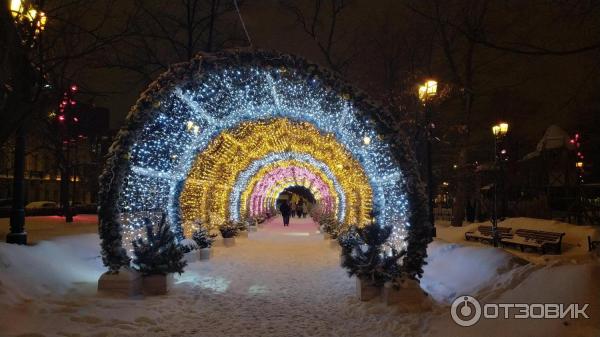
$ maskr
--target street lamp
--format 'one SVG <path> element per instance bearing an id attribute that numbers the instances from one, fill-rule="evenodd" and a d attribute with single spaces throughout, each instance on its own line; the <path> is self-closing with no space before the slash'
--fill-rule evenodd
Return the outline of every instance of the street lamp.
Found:
<path id="1" fill-rule="evenodd" d="M 44 30 L 47 20 L 45 13 L 35 8 L 34 5 L 23 0 L 11 0 L 10 5 L 10 11 L 14 21 L 25 31 L 26 35 L 31 34 L 31 28 L 33 30 L 31 38 L 34 39 Z M 27 39 L 23 40 L 27 42 Z"/>
<path id="2" fill-rule="evenodd" d="M 25 166 L 25 157 L 26 139 L 25 123 L 21 122 L 15 133 L 14 166 L 12 203 L 10 219 L 10 231 L 6 237 L 6 243 L 23 244 L 27 244 L 27 234 L 25 230 L 25 216 L 24 203 L 25 199 L 24 190 L 25 180 L 24 176 Z M 44 30 L 47 19 L 46 15 L 34 7 L 31 3 L 27 3 L 22 0 L 11 0 L 9 9 L 18 35 L 23 45 L 31 50 L 35 45 L 35 41 L 39 34 Z M 29 91 L 24 93 L 29 95 Z"/>
<path id="3" fill-rule="evenodd" d="M 498 144 L 506 135 L 508 133 L 509 127 L 508 123 L 502 122 L 493 126 L 492 127 L 492 133 L 494 136 L 494 201 L 493 206 L 492 229 L 492 238 L 494 247 L 498 247 L 498 240 L 499 242 L 497 227 L 498 222 L 497 199 L 497 195 L 498 175 L 497 170 L 499 165 Z"/>
<path id="4" fill-rule="evenodd" d="M 432 234 L 434 238 L 436 235 L 434 209 L 433 183 L 432 166 L 432 136 L 434 125 L 432 122 L 432 117 L 431 104 L 427 104 L 431 101 L 431 99 L 437 95 L 437 89 L 438 83 L 434 80 L 428 80 L 419 86 L 418 93 L 419 100 L 421 101 L 425 108 L 425 117 L 427 125 L 426 127 L 427 147 L 427 174 L 428 196 L 429 218 L 432 228 Z"/>

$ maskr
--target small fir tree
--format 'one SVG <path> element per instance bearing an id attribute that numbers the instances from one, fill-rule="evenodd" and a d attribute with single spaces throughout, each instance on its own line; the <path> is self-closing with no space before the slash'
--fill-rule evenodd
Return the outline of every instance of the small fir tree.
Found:
<path id="1" fill-rule="evenodd" d="M 208 229 L 202 226 L 201 226 L 192 234 L 192 238 L 196 243 L 200 249 L 206 248 L 210 248 L 215 240 L 216 234 L 210 234 Z"/>
<path id="2" fill-rule="evenodd" d="M 133 241 L 134 257 L 133 262 L 134 268 L 144 275 L 164 275 L 176 272 L 180 274 L 184 272 L 183 268 L 188 264 L 183 259 L 183 251 L 176 241 L 175 236 L 166 222 L 166 217 L 164 212 L 155 232 L 149 219 L 145 219 L 147 239 L 140 238 Z"/>
<path id="3" fill-rule="evenodd" d="M 356 229 L 356 235 L 346 241 L 348 244 L 342 251 L 344 258 L 342 263 L 342 267 L 346 268 L 350 277 L 355 276 L 375 286 L 381 286 L 388 281 L 393 281 L 401 276 L 403 272 L 400 260 L 406 253 L 403 251 L 399 252 L 385 244 L 392 232 L 392 226 L 380 226 L 377 224 L 371 224 L 361 228 Z"/>
<path id="4" fill-rule="evenodd" d="M 236 236 L 238 232 L 238 226 L 236 222 L 230 220 L 225 222 L 220 226 L 219 225 L 219 230 L 223 238 L 232 238 Z"/>

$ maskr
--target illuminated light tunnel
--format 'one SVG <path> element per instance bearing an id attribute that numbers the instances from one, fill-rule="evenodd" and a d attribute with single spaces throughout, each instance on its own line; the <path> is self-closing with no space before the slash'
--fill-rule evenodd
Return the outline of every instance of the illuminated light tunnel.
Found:
<path id="1" fill-rule="evenodd" d="M 260 180 L 247 189 L 251 193 L 250 198 L 244 197 L 242 201 L 242 214 L 246 213 L 250 216 L 254 216 L 262 214 L 267 211 L 270 207 L 274 206 L 280 190 L 292 186 L 301 186 L 307 189 L 319 204 L 324 212 L 339 214 L 335 210 L 336 198 L 335 191 L 332 187 L 333 183 L 324 181 L 322 176 L 309 168 L 302 166 L 289 166 L 285 165 L 275 169 L 267 168 L 267 173 L 263 173 L 256 176 L 258 178 L 262 176 Z"/>
<path id="2" fill-rule="evenodd" d="M 129 245 L 132 240 L 144 235 L 144 218 L 158 219 L 163 212 L 179 240 L 189 235 L 193 229 L 190 224 L 197 218 L 210 226 L 215 226 L 228 219 L 240 219 L 264 210 L 276 193 L 292 185 L 305 186 L 342 221 L 361 226 L 373 220 L 372 213 L 380 225 L 392 225 L 394 229 L 389 243 L 399 249 L 407 249 L 406 259 L 422 263 L 426 245 L 431 239 L 431 227 L 427 220 L 427 207 L 424 191 L 407 137 L 393 122 L 395 118 L 390 112 L 379 107 L 329 72 L 296 56 L 253 50 L 235 50 L 209 54 L 199 54 L 189 62 L 174 65 L 145 91 L 131 111 L 109 152 L 107 164 L 101 178 L 99 213 L 103 261 L 112 271 L 129 264 Z"/>

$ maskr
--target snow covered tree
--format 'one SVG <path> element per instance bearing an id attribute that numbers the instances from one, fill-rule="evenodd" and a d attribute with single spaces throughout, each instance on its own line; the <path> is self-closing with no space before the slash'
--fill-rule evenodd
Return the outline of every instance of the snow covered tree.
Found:
<path id="1" fill-rule="evenodd" d="M 219 226 L 219 231 L 220 231 L 223 238 L 231 238 L 235 237 L 238 233 L 239 230 L 238 225 L 236 222 L 230 220 L 223 223 L 223 224 Z"/>
<path id="2" fill-rule="evenodd" d="M 404 251 L 399 252 L 385 244 L 391 234 L 393 226 L 380 226 L 377 224 L 372 224 L 355 230 L 357 235 L 347 241 L 352 247 L 346 247 L 342 250 L 343 258 L 342 267 L 346 268 L 350 277 L 355 276 L 376 286 L 383 286 L 385 282 L 394 280 L 400 277 L 403 272 L 400 263 L 400 259 L 405 255 Z"/>
<path id="3" fill-rule="evenodd" d="M 184 272 L 183 269 L 187 264 L 183 259 L 184 252 L 177 243 L 174 235 L 166 221 L 166 215 L 163 213 L 155 232 L 152 224 L 149 219 L 145 219 L 147 239 L 139 238 L 133 241 L 134 255 L 135 256 L 133 260 L 134 268 L 144 275 L 154 275 L 158 274 L 163 275 L 176 272 L 180 274 Z"/>
<path id="4" fill-rule="evenodd" d="M 213 239 L 217 236 L 214 234 L 210 234 L 208 230 L 203 226 L 199 226 L 199 227 L 192 235 L 192 240 L 194 240 L 200 249 L 206 248 L 210 248 L 212 245 L 215 239 Z"/>

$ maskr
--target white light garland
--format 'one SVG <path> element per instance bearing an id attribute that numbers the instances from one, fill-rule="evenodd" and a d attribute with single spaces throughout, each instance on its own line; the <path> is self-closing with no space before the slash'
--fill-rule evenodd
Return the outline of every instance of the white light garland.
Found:
<path id="1" fill-rule="evenodd" d="M 395 226 L 391 241 L 397 248 L 403 248 L 408 224 L 407 216 L 408 202 L 402 191 L 404 183 L 402 174 L 392 158 L 388 143 L 380 141 L 369 122 L 361 118 L 351 102 L 325 87 L 316 78 L 308 82 L 293 69 L 241 68 L 233 70 L 225 68 L 204 74 L 202 81 L 164 93 L 163 99 L 153 105 L 157 116 L 140 129 L 131 150 L 130 157 L 132 168 L 127 173 L 119 202 L 122 221 L 126 227 L 123 240 L 126 245 L 138 235 L 142 217 L 166 211 L 172 222 L 177 211 L 174 206 L 178 191 L 176 187 L 186 177 L 195 158 L 217 135 L 246 121 L 286 117 L 296 121 L 306 121 L 325 133 L 331 133 L 335 138 L 363 167 L 373 190 L 373 204 L 381 224 Z M 234 218 L 239 218 L 239 195 L 246 177 L 239 178 L 232 195 L 230 210 Z M 344 213 L 341 193 L 336 189 L 340 198 L 340 212 Z"/>

